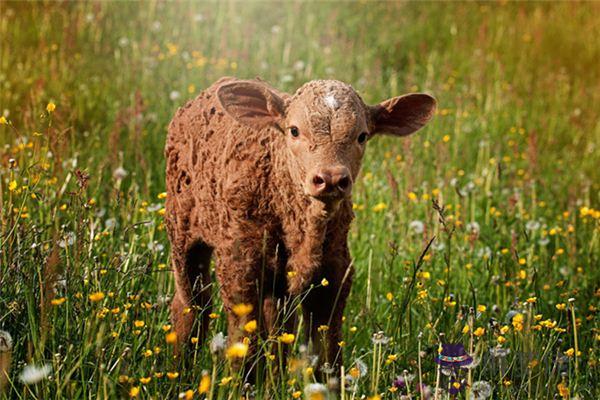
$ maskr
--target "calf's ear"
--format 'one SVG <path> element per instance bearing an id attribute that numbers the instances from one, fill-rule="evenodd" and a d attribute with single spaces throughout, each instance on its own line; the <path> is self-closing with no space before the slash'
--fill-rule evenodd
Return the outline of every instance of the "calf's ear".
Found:
<path id="1" fill-rule="evenodd" d="M 374 106 L 370 107 L 372 121 L 374 126 L 374 133 L 389 134 L 399 136 L 404 136 L 412 134 L 425 125 L 432 117 L 435 111 L 437 102 L 434 98 L 426 94 L 418 93 L 413 93 L 388 99 Z"/>
<path id="2" fill-rule="evenodd" d="M 285 105 L 284 100 L 264 83 L 251 81 L 238 81 L 222 85 L 217 91 L 217 97 L 219 102 L 223 108 L 229 115 L 242 124 L 250 126 L 258 129 L 270 126 L 278 126 L 278 124 L 283 118 L 285 110 Z"/>

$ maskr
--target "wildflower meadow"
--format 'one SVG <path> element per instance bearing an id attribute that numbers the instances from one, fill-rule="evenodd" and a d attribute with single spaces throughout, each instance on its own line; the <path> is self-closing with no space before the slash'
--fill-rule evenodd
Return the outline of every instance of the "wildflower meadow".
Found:
<path id="1" fill-rule="evenodd" d="M 89 399 L 93 398 L 186 399 L 600 399 L 600 195 L 600 4 L 591 2 L 529 3 L 495 2 L 210 2 L 149 0 L 93 2 L 0 2 L 0 399 Z M 349 82 L 368 103 L 409 92 L 426 92 L 436 97 L 439 106 L 430 125 L 412 136 L 401 139 L 382 137 L 369 141 L 363 168 L 354 189 L 354 220 L 349 240 L 356 274 L 344 318 L 343 340 L 337 344 L 345 359 L 342 370 L 317 365 L 299 316 L 295 329 L 258 339 L 257 375 L 251 383 L 233 365 L 247 354 L 249 335 L 257 329 L 256 320 L 239 327 L 248 338 L 232 345 L 226 341 L 226 319 L 215 282 L 208 340 L 192 335 L 185 352 L 175 352 L 181 341 L 170 326 L 169 309 L 174 285 L 164 224 L 166 127 L 176 110 L 221 76 L 261 77 L 278 88 L 291 92 L 310 79 L 327 78 Z M 248 305 L 238 304 L 233 311 L 248 314 Z M 279 355 L 289 353 L 287 364 Z"/>

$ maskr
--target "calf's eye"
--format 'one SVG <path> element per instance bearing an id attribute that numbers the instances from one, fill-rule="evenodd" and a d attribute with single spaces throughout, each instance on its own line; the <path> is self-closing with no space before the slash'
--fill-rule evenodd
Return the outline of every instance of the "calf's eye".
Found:
<path id="1" fill-rule="evenodd" d="M 362 144 L 367 140 L 368 134 L 366 132 L 362 132 L 358 137 L 358 143 Z"/>
<path id="2" fill-rule="evenodd" d="M 292 127 L 289 128 L 290 132 L 290 134 L 294 137 L 298 137 L 299 135 L 299 131 L 297 127 L 292 126 Z"/>

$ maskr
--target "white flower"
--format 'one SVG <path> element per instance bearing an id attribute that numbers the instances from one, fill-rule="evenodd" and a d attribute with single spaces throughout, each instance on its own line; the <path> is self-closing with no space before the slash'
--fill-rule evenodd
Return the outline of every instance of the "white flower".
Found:
<path id="1" fill-rule="evenodd" d="M 147 210 L 150 212 L 154 212 L 160 210 L 162 208 L 162 204 L 158 203 L 154 203 L 147 207 Z"/>
<path id="2" fill-rule="evenodd" d="M 506 355 L 510 354 L 510 349 L 506 348 L 498 347 L 494 347 L 489 350 L 491 355 L 494 357 L 498 357 L 502 358 L 508 356 Z"/>
<path id="3" fill-rule="evenodd" d="M 47 364 L 41 365 L 43 366 L 29 365 L 25 366 L 25 367 L 19 376 L 20 381 L 26 384 L 34 384 L 44 379 L 49 375 L 52 370 L 51 365 Z"/>
<path id="4" fill-rule="evenodd" d="M 11 351 L 13 343 L 11 335 L 6 331 L 2 330 L 0 330 L 0 353 L 4 352 L 8 352 Z"/>
<path id="5" fill-rule="evenodd" d="M 477 255 L 477 257 L 481 258 L 483 257 L 487 258 L 491 257 L 492 253 L 492 250 L 488 247 L 487 246 L 483 248 L 478 250 Z"/>
<path id="6" fill-rule="evenodd" d="M 320 371 L 326 374 L 331 374 L 334 372 L 334 368 L 329 363 L 325 362 L 320 368 Z"/>
<path id="7" fill-rule="evenodd" d="M 299 60 L 295 62 L 293 68 L 297 71 L 302 71 L 305 67 L 305 62 L 301 60 Z"/>
<path id="8" fill-rule="evenodd" d="M 328 391 L 326 386 L 322 384 L 318 383 L 313 383 L 305 386 L 304 391 L 305 398 L 308 400 L 326 399 L 328 396 Z"/>
<path id="9" fill-rule="evenodd" d="M 487 398 L 491 396 L 492 392 L 492 388 L 490 384 L 485 381 L 478 381 L 473 383 L 471 390 L 470 400 L 482 400 Z"/>
<path id="10" fill-rule="evenodd" d="M 415 221 L 410 222 L 409 227 L 414 233 L 418 234 L 422 234 L 424 231 L 424 223 L 418 220 L 413 220 Z"/>
<path id="11" fill-rule="evenodd" d="M 355 365 L 359 372 L 359 377 L 362 377 L 367 375 L 368 371 L 368 367 L 366 363 L 359 359 L 357 359 L 355 363 Z"/>
<path id="12" fill-rule="evenodd" d="M 153 242 L 149 242 L 148 245 L 148 249 L 151 251 L 158 252 L 162 252 L 164 249 L 164 245 L 155 241 Z"/>
<path id="13" fill-rule="evenodd" d="M 525 226 L 527 230 L 532 231 L 538 230 L 540 227 L 540 222 L 535 220 L 531 220 L 527 222 Z"/>
<path id="14" fill-rule="evenodd" d="M 199 13 L 197 14 L 195 14 L 193 20 L 194 18 L 194 22 L 201 22 L 205 20 L 205 18 L 203 14 Z"/>
<path id="15" fill-rule="evenodd" d="M 169 96 L 172 101 L 175 101 L 180 98 L 180 92 L 173 90 L 175 91 L 171 91 Z"/>
<path id="16" fill-rule="evenodd" d="M 118 42 L 120 47 L 124 47 L 128 45 L 129 43 L 129 39 L 125 37 L 121 37 Z"/>
<path id="17" fill-rule="evenodd" d="M 115 227 L 116 225 L 116 219 L 114 218 L 108 218 L 105 222 L 105 228 L 107 229 L 111 229 Z"/>
<path id="18" fill-rule="evenodd" d="M 432 244 L 432 249 L 433 249 L 437 251 L 443 251 L 445 248 L 445 243 L 443 242 L 437 242 L 437 241 Z"/>
<path id="19" fill-rule="evenodd" d="M 74 232 L 67 232 L 62 240 L 59 241 L 59 247 L 64 248 L 65 248 L 74 244 L 76 236 Z"/>
<path id="20" fill-rule="evenodd" d="M 385 336 L 383 331 L 379 331 L 379 332 L 373 334 L 372 341 L 374 344 L 379 345 L 386 345 L 390 342 L 390 338 Z"/>
<path id="21" fill-rule="evenodd" d="M 466 225 L 466 228 L 467 232 L 477 235 L 480 231 L 480 227 L 478 223 L 474 221 L 472 221 Z"/>
<path id="22" fill-rule="evenodd" d="M 226 342 L 226 338 L 221 331 L 214 336 L 209 345 L 210 350 L 213 354 L 223 350 L 225 348 Z"/>
<path id="23" fill-rule="evenodd" d="M 127 170 L 126 170 L 121 166 L 120 166 L 114 170 L 113 173 L 113 178 L 118 181 L 124 179 L 128 174 Z"/>
<path id="24" fill-rule="evenodd" d="M 544 247 L 548 245 L 550 241 L 550 240 L 547 236 L 542 238 L 538 240 L 539 245 Z"/>

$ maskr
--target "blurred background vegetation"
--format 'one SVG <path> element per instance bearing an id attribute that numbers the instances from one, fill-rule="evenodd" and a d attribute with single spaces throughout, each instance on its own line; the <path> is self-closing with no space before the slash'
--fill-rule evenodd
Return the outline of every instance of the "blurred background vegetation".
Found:
<path id="1" fill-rule="evenodd" d="M 0 328 L 11 333 L 14 341 L 10 398 L 121 397 L 142 386 L 141 396 L 175 397 L 181 390 L 196 387 L 202 370 L 214 364 L 205 344 L 194 352 L 195 367 L 186 369 L 164 352 L 144 357 L 143 350 L 165 345 L 161 326 L 169 322 L 165 297 L 171 294 L 167 241 L 162 222 L 165 129 L 175 110 L 221 76 L 260 77 L 289 93 L 310 79 L 331 78 L 349 82 L 370 103 L 411 91 L 431 92 L 440 102 L 435 120 L 415 136 L 401 140 L 380 137 L 371 142 L 354 196 L 357 218 L 350 238 L 357 274 L 347 314 L 348 331 L 347 360 L 362 358 L 375 370 L 371 336 L 381 330 L 394 339 L 386 354 L 398 356 L 400 361 L 384 365 L 379 387 L 368 378 L 357 386 L 357 395 L 383 392 L 404 368 L 415 373 L 417 334 L 425 331 L 423 346 L 432 352 L 442 332 L 451 340 L 466 341 L 464 306 L 488 305 L 474 323 L 488 329 L 478 344 L 479 353 L 496 345 L 500 334 L 486 324 L 491 318 L 516 329 L 505 314 L 520 311 L 533 326 L 537 312 L 557 321 L 556 331 L 546 334 L 514 332 L 506 346 L 514 350 L 504 371 L 482 366 L 478 376 L 494 382 L 496 398 L 550 398 L 557 393 L 592 398 L 597 394 L 599 263 L 600 151 L 600 4 L 590 2 L 532 3 L 319 2 L 149 1 L 141 2 L 0 2 L 0 168 L 1 229 L 0 272 Z M 570 317 L 556 308 L 575 297 L 580 325 L 581 369 L 575 371 L 572 357 L 557 366 L 559 356 L 576 344 Z M 25 362 L 52 364 L 55 378 L 37 386 L 25 386 L 16 379 Z M 433 235 L 437 236 L 414 282 L 413 264 Z M 435 384 L 435 365 L 429 352 L 423 377 L 428 384 Z M 299 389 L 296 383 L 271 389 L 282 399 Z M 431 205 L 432 198 L 445 206 L 446 228 Z M 163 383 L 157 374 L 175 370 L 181 374 Z M 224 317 L 217 316 L 213 332 L 224 330 Z M 518 306 L 529 297 L 538 299 L 529 307 Z M 226 362 L 216 363 L 220 374 L 227 374 Z M 140 384 L 139 377 L 154 376 L 151 384 Z M 144 321 L 144 329 L 130 329 L 134 321 Z M 223 384 L 218 391 L 226 398 L 229 387 Z"/>

